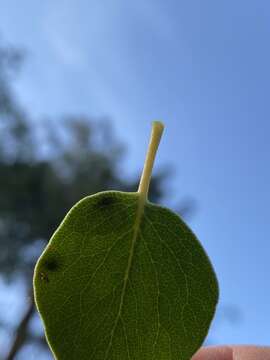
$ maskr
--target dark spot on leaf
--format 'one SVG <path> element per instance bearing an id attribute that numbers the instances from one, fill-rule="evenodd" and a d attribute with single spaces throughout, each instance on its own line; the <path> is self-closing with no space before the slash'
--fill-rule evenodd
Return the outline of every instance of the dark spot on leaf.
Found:
<path id="1" fill-rule="evenodd" d="M 48 278 L 47 274 L 46 274 L 43 272 L 41 272 L 40 275 L 41 280 L 47 282 L 48 283 L 49 282 L 49 278 Z"/>
<path id="2" fill-rule="evenodd" d="M 96 207 L 100 207 L 107 206 L 114 204 L 116 200 L 112 195 L 106 195 L 104 196 L 103 196 L 99 199 L 98 199 L 96 203 Z"/>
<path id="3" fill-rule="evenodd" d="M 51 271 L 51 272 L 56 271 L 58 270 L 60 266 L 59 265 L 59 261 L 58 263 L 57 259 L 53 258 L 49 258 L 44 260 L 44 268 L 45 266 L 46 270 Z"/>

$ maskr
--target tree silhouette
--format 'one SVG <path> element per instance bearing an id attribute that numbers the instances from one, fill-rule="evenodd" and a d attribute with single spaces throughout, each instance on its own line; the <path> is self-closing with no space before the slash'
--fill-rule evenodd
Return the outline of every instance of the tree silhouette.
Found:
<path id="1" fill-rule="evenodd" d="M 124 181 L 119 170 L 119 163 L 124 151 L 123 147 L 115 137 L 108 121 L 101 119 L 94 120 L 86 117 L 71 116 L 60 119 L 48 120 L 46 128 L 38 129 L 38 122 L 29 121 L 30 117 L 20 106 L 15 99 L 11 84 L 12 75 L 22 59 L 21 52 L 2 46 L 0 50 L 0 207 L 0 272 L 3 278 L 11 282 L 18 278 L 25 283 L 28 289 L 27 305 L 25 311 L 13 332 L 13 339 L 5 360 L 18 359 L 17 355 L 26 344 L 33 344 L 44 345 L 44 336 L 36 333 L 31 330 L 29 325 L 35 315 L 35 309 L 32 292 L 32 277 L 35 261 L 66 213 L 78 200 L 87 195 L 108 189 L 120 189 L 124 191 L 134 191 L 137 186 L 137 180 Z M 161 186 L 163 174 L 159 174 L 152 180 L 150 197 L 156 201 L 162 196 Z"/>

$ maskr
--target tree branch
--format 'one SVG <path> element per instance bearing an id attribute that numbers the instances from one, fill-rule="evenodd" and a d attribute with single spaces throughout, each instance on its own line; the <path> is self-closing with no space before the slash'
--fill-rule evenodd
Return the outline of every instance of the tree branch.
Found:
<path id="1" fill-rule="evenodd" d="M 27 332 L 30 321 L 35 311 L 35 307 L 33 295 L 32 293 L 30 299 L 27 309 L 19 324 L 12 344 L 10 348 L 9 352 L 6 357 L 6 360 L 14 360 L 16 356 L 24 344 L 27 338 Z"/>

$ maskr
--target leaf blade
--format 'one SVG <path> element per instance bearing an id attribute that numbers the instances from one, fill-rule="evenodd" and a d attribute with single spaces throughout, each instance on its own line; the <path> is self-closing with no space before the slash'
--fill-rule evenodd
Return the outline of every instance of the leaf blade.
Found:
<path id="1" fill-rule="evenodd" d="M 141 359 L 189 359 L 203 341 L 214 313 L 218 295 L 217 283 L 209 259 L 191 231 L 177 216 L 167 209 L 149 203 L 141 204 L 137 193 L 105 192 L 84 199 L 72 208 L 51 240 L 36 266 L 34 280 L 36 301 L 45 325 L 47 339 L 57 359 Z M 200 329 L 196 330 L 196 316 L 201 316 L 203 306 L 195 300 L 196 290 L 203 299 L 208 301 L 209 314 L 200 320 Z M 204 265 L 204 277 L 200 276 L 202 269 L 180 259 L 184 253 L 186 259 L 196 258 Z M 186 276 L 185 271 L 198 277 L 204 286 Z M 207 289 L 209 278 L 214 292 L 210 294 Z M 193 300 L 191 310 L 187 300 L 189 294 Z M 68 313 L 73 313 L 67 324 Z M 195 325 L 196 334 L 192 334 Z M 189 289 L 186 284 L 191 284 Z"/>

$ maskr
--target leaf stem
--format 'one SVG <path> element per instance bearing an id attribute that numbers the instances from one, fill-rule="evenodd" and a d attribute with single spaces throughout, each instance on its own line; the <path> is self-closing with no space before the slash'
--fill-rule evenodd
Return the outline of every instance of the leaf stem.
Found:
<path id="1" fill-rule="evenodd" d="M 157 151 L 160 141 L 164 128 L 164 124 L 158 121 L 154 121 L 152 125 L 152 130 L 149 144 L 144 165 L 143 171 L 141 177 L 139 186 L 138 191 L 142 200 L 146 202 L 148 198 L 148 194 L 151 177 L 153 166 Z"/>

